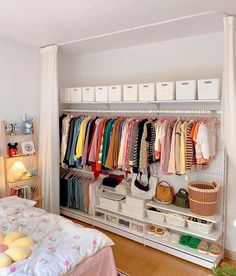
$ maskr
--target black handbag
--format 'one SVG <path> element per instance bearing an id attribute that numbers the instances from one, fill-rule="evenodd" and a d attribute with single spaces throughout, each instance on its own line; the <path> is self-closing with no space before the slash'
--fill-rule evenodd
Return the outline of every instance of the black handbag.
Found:
<path id="1" fill-rule="evenodd" d="M 144 173 L 140 172 L 138 173 L 134 182 L 134 185 L 139 189 L 143 191 L 147 191 L 145 192 L 149 191 L 149 186 L 150 174 L 150 170 L 148 166 L 147 172 L 147 176 L 148 182 L 146 183 L 141 180 L 142 174 Z M 138 181 L 138 175 L 140 176 Z"/>
<path id="2" fill-rule="evenodd" d="M 175 194 L 174 199 L 174 203 L 173 201 L 174 205 L 175 205 L 179 207 L 185 208 L 189 208 L 189 201 L 188 192 L 183 188 L 182 188 Z"/>

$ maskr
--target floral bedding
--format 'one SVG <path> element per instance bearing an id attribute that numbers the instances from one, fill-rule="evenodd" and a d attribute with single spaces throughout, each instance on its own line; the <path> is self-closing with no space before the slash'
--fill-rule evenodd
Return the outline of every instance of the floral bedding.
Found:
<path id="1" fill-rule="evenodd" d="M 12 231 L 21 231 L 32 238 L 35 242 L 30 257 L 23 261 L 16 262 L 7 268 L 0 269 L 0 276 L 10 275 L 19 276 L 51 276 L 64 275 L 87 258 L 91 256 L 104 247 L 113 245 L 112 241 L 104 234 L 96 230 L 83 227 L 70 221 L 60 216 L 48 213 L 44 210 L 32 207 L 32 202 L 25 200 L 21 201 L 17 198 L 12 198 L 0 199 L 0 231 L 6 234 Z"/>

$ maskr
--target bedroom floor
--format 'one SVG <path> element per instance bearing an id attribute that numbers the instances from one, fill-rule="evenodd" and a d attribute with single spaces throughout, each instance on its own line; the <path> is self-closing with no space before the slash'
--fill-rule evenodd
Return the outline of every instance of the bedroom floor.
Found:
<path id="1" fill-rule="evenodd" d="M 100 231 L 104 233 L 112 239 L 115 244 L 113 247 L 113 252 L 115 259 L 117 269 L 118 268 L 129 274 L 131 276 L 190 276 L 205 276 L 212 275 L 211 271 L 207 269 L 162 252 L 149 247 L 146 247 L 134 241 L 127 239 L 115 234 L 96 227 Z M 78 223 L 86 227 L 92 227 L 92 226 L 76 220 L 72 219 L 75 223 Z M 229 261 L 232 264 L 236 265 L 236 263 Z"/>

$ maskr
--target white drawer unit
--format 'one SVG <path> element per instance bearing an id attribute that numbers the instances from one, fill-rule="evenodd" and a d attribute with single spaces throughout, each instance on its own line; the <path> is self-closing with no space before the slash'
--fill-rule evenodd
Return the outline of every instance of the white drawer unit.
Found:
<path id="1" fill-rule="evenodd" d="M 70 102 L 71 100 L 71 88 L 62 88 L 60 91 L 60 102 L 63 103 Z"/>
<path id="2" fill-rule="evenodd" d="M 112 85 L 108 87 L 108 98 L 109 102 L 117 102 L 122 101 L 122 86 L 120 85 Z"/>
<path id="3" fill-rule="evenodd" d="M 108 87 L 106 86 L 99 86 L 95 87 L 95 94 L 96 102 L 107 102 L 108 100 Z"/>
<path id="4" fill-rule="evenodd" d="M 83 101 L 86 102 L 94 102 L 95 100 L 95 91 L 94 87 L 83 87 L 82 89 Z"/>
<path id="5" fill-rule="evenodd" d="M 170 82 L 157 82 L 156 85 L 156 100 L 160 101 L 164 101 L 173 100 L 175 99 L 175 83 L 172 81 L 168 81 Z"/>
<path id="6" fill-rule="evenodd" d="M 137 101 L 138 99 L 138 85 L 136 84 L 130 84 L 126 85 L 123 85 L 123 100 L 126 101 Z"/>
<path id="7" fill-rule="evenodd" d="M 116 201 L 111 199 L 100 197 L 99 196 L 99 200 L 101 208 L 105 208 L 105 209 L 117 211 L 120 210 L 121 204 L 120 206 L 120 201 Z"/>
<path id="8" fill-rule="evenodd" d="M 72 89 L 71 87 L 70 96 L 70 101 L 73 102 L 82 102 L 82 88 L 80 87 L 73 87 Z"/>
<path id="9" fill-rule="evenodd" d="M 132 205 L 132 206 L 140 208 L 144 208 L 146 204 L 148 201 L 148 199 L 145 199 L 140 197 L 128 195 L 126 197 L 126 202 L 128 205 Z"/>
<path id="10" fill-rule="evenodd" d="M 202 80 L 198 80 L 198 99 L 201 100 L 216 100 L 220 99 L 220 79 L 200 79 Z"/>
<path id="11" fill-rule="evenodd" d="M 176 84 L 176 99 L 179 100 L 196 100 L 197 96 L 197 84 L 196 80 L 187 80 L 185 81 L 177 81 Z"/>
<path id="12" fill-rule="evenodd" d="M 155 99 L 155 84 L 153 83 L 147 83 L 143 84 L 139 84 L 138 89 L 139 101 L 154 101 Z"/>

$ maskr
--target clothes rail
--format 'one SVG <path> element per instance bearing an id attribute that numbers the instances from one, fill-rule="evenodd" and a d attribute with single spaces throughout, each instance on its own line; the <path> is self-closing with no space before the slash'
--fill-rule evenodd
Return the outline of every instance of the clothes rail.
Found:
<path id="1" fill-rule="evenodd" d="M 221 114 L 221 111 L 211 110 L 136 110 L 138 111 L 132 110 L 80 110 L 64 109 L 59 110 L 62 112 L 80 113 L 95 113 L 114 114 L 118 113 L 131 114 L 214 114 Z"/>

